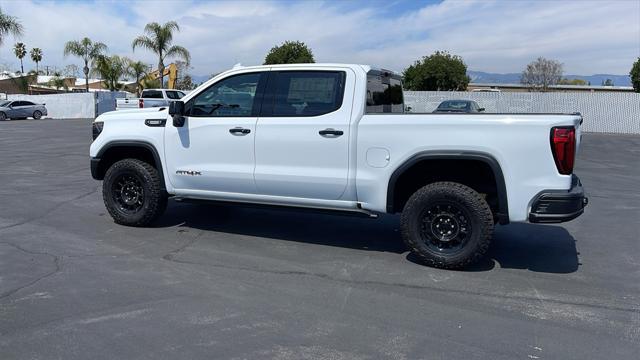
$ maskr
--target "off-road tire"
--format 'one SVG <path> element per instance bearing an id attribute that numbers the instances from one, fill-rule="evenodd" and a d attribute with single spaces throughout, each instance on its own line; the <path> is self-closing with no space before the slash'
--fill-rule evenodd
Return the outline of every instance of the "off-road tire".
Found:
<path id="1" fill-rule="evenodd" d="M 453 182 L 437 182 L 426 185 L 415 192 L 409 199 L 405 205 L 401 217 L 401 233 L 406 246 L 426 264 L 437 268 L 458 269 L 469 265 L 484 257 L 488 250 L 493 235 L 494 227 L 493 215 L 489 206 L 482 195 L 471 188 L 462 184 Z M 460 221 L 468 232 L 463 237 L 467 241 L 460 241 L 460 249 L 454 249 L 452 253 L 447 249 L 439 249 L 439 244 L 448 244 L 436 241 L 429 241 L 434 237 L 436 220 L 430 221 L 434 204 L 445 204 L 444 208 L 449 204 L 460 211 L 459 215 L 464 222 Z M 457 218 L 453 216 L 451 221 Z"/>
<path id="2" fill-rule="evenodd" d="M 160 216 L 166 208 L 168 196 L 162 185 L 162 181 L 158 172 L 154 167 L 143 161 L 136 159 L 124 159 L 113 164 L 106 172 L 103 182 L 103 198 L 105 206 L 115 222 L 122 225 L 140 227 L 148 225 Z M 138 181 L 142 190 L 142 201 L 139 209 L 127 211 L 121 206 L 117 199 L 116 191 L 114 189 L 123 177 L 133 177 Z"/>
<path id="3" fill-rule="evenodd" d="M 33 114 L 33 118 L 37 120 L 42 118 L 42 112 L 38 110 L 35 110 Z"/>

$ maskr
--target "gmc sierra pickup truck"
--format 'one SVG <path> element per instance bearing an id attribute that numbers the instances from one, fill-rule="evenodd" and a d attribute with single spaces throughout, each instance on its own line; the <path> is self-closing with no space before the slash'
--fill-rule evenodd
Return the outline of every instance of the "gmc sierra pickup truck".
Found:
<path id="1" fill-rule="evenodd" d="M 213 78 L 169 107 L 112 112 L 101 115 L 93 123 L 93 142 L 90 148 L 92 177 L 103 181 L 103 196 L 106 207 L 116 223 L 132 226 L 146 226 L 163 213 L 168 199 L 247 203 L 271 206 L 284 206 L 350 213 L 373 217 L 381 213 L 400 213 L 401 234 L 408 248 L 433 267 L 460 268 L 475 261 L 486 253 L 496 224 L 515 222 L 543 223 L 568 221 L 581 215 L 587 202 L 581 183 L 573 171 L 576 152 L 579 146 L 582 117 L 578 114 L 505 114 L 473 113 L 414 114 L 405 112 L 401 78 L 392 72 L 361 65 L 322 64 L 296 64 L 234 68 Z"/>

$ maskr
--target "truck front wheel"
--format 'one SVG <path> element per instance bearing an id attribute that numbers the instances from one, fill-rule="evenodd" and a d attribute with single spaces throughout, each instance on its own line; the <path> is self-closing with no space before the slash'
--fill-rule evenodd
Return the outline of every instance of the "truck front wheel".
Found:
<path id="1" fill-rule="evenodd" d="M 491 209 L 483 197 L 473 189 L 460 183 L 450 182 L 436 182 L 422 187 L 412 195 L 405 205 L 401 217 L 401 229 L 403 240 L 412 252 L 417 255 L 427 264 L 434 267 L 452 269 L 465 267 L 483 257 L 486 253 L 493 235 L 494 225 Z"/>
<path id="2" fill-rule="evenodd" d="M 106 172 L 103 183 L 103 200 L 108 211 L 116 223 L 129 226 L 143 226 L 148 225 L 164 212 L 167 204 L 167 195 L 163 188 L 159 173 L 154 167 L 143 161 L 136 159 L 124 159 L 113 164 Z"/>

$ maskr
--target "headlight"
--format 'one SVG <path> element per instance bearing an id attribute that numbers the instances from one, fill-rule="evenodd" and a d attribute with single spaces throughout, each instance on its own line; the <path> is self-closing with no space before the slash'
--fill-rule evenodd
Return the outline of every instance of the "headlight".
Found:
<path id="1" fill-rule="evenodd" d="M 93 140 L 94 140 L 99 136 L 103 129 L 104 123 L 105 122 L 99 121 L 101 122 L 96 122 L 94 121 L 92 125 L 92 134 Z"/>

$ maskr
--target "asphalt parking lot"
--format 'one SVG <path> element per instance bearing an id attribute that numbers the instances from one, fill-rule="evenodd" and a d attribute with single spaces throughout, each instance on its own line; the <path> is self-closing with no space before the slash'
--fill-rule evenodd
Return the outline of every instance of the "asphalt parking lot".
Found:
<path id="1" fill-rule="evenodd" d="M 637 359 L 640 341 L 640 137 L 586 134 L 576 167 L 591 200 L 584 216 L 562 226 L 517 224 L 498 228 L 488 260 L 465 271 L 445 271 L 422 266 L 409 256 L 398 234 L 398 217 L 385 216 L 377 220 L 277 210 L 173 203 L 154 228 L 128 228 L 114 224 L 103 206 L 99 182 L 90 178 L 88 152 L 90 128 L 89 120 L 0 121 L 0 358 L 5 359 L 504 359 Z"/>

